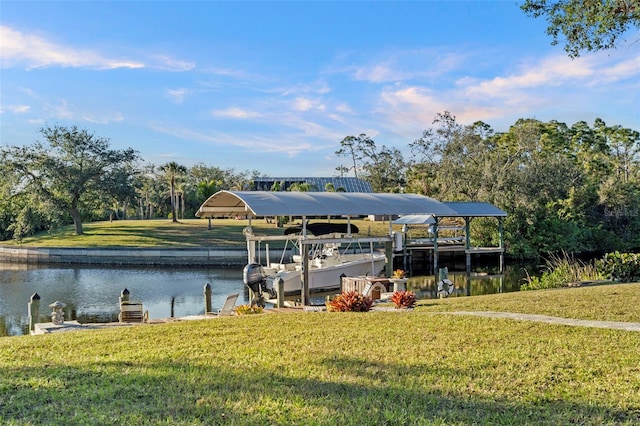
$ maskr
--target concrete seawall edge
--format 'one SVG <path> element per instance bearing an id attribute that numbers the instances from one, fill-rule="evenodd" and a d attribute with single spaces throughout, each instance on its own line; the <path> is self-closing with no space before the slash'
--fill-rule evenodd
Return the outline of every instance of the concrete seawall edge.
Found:
<path id="1" fill-rule="evenodd" d="M 171 266 L 175 265 L 223 267 L 228 266 L 244 266 L 247 262 L 247 254 L 246 249 L 238 248 L 222 248 L 218 247 L 188 248 L 75 248 L 53 247 L 16 247 L 0 246 L 0 262 L 31 264 L 80 264 L 103 265 L 162 266 Z"/>

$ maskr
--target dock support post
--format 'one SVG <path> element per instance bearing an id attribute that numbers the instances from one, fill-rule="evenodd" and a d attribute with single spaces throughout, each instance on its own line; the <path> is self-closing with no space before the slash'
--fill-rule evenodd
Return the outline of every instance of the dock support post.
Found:
<path id="1" fill-rule="evenodd" d="M 385 242 L 385 254 L 387 262 L 386 261 L 385 270 L 385 276 L 389 277 L 393 275 L 393 259 L 394 261 L 393 252 L 393 243 L 394 242 L 390 241 L 389 242 Z M 375 273 L 375 270 L 374 272 L 371 273 Z"/>
<path id="2" fill-rule="evenodd" d="M 277 307 L 279 308 L 283 308 L 284 306 L 284 280 L 279 277 L 275 279 L 275 280 L 277 295 Z"/>
<path id="3" fill-rule="evenodd" d="M 130 293 L 128 289 L 126 288 L 124 288 L 121 293 L 120 298 L 120 302 L 128 302 L 130 299 Z"/>
<path id="4" fill-rule="evenodd" d="M 34 326 L 39 320 L 39 315 L 40 301 L 41 297 L 35 292 L 31 297 L 28 303 L 28 310 L 29 326 L 30 332 L 34 330 Z"/>
<path id="5" fill-rule="evenodd" d="M 205 315 L 210 312 L 212 312 L 212 293 L 211 286 L 208 282 L 204 287 L 205 312 Z"/>
<path id="6" fill-rule="evenodd" d="M 310 297 L 309 288 L 309 244 L 302 244 L 303 268 L 303 272 L 302 277 L 303 279 L 301 295 L 301 302 L 303 306 L 308 306 Z"/>
<path id="7" fill-rule="evenodd" d="M 434 217 L 436 221 L 433 225 L 434 242 L 433 255 L 433 268 L 434 274 L 439 270 L 438 265 L 438 256 L 439 258 L 438 251 L 438 218 Z"/>
<path id="8" fill-rule="evenodd" d="M 499 216 L 498 220 L 499 230 L 499 247 L 502 249 L 500 253 L 499 260 L 500 264 L 499 265 L 499 272 L 500 274 L 504 273 L 504 237 L 503 222 L 503 218 Z"/>

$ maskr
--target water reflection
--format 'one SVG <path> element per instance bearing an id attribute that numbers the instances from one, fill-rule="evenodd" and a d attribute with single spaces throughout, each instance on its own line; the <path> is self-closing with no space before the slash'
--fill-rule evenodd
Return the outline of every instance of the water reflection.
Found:
<path id="1" fill-rule="evenodd" d="M 149 318 L 177 317 L 204 313 L 204 285 L 210 282 L 212 289 L 212 305 L 214 309 L 220 308 L 229 294 L 239 292 L 238 304 L 248 303 L 248 293 L 242 281 L 242 268 L 215 269 L 95 267 L 67 266 L 44 266 L 5 264 L 0 263 L 0 336 L 7 336 L 28 334 L 28 303 L 34 292 L 41 296 L 39 322 L 51 322 L 49 304 L 57 300 L 66 303 L 65 320 L 76 320 L 82 323 L 117 321 L 120 293 L 125 288 L 129 289 L 131 301 L 143 301 L 143 309 L 149 312 Z M 464 272 L 450 272 L 448 276 L 455 286 L 453 296 L 478 295 L 518 291 L 524 274 L 522 266 L 507 266 L 503 275 L 497 275 L 489 269 L 475 273 L 469 280 Z M 408 289 L 416 292 L 418 299 L 437 298 L 437 282 L 435 276 L 421 276 L 409 278 Z M 312 303 L 323 303 L 324 297 L 320 297 Z"/>
<path id="2" fill-rule="evenodd" d="M 453 284 L 454 288 L 449 297 L 464 296 L 473 296 L 518 291 L 522 282 L 522 278 L 519 273 L 503 274 L 475 273 L 468 276 L 463 272 L 454 272 L 448 274 L 448 278 Z M 410 278 L 407 284 L 408 289 L 415 292 L 417 299 L 431 299 L 438 298 L 438 277 L 432 276 L 423 276 L 419 277 Z M 506 272 L 517 272 L 507 268 Z"/>

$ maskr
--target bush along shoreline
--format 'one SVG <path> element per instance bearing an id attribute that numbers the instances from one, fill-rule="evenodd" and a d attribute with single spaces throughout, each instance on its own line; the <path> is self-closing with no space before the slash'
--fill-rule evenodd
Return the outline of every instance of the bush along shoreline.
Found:
<path id="1" fill-rule="evenodd" d="M 623 283 L 640 281 L 640 254 L 634 253 L 622 253 L 618 252 L 608 253 L 602 258 L 587 262 L 577 260 L 571 255 L 564 252 L 560 255 L 555 255 L 546 260 L 546 266 L 541 276 L 532 276 L 528 274 L 520 290 L 524 291 L 567 287 L 596 282 L 614 282 Z"/>

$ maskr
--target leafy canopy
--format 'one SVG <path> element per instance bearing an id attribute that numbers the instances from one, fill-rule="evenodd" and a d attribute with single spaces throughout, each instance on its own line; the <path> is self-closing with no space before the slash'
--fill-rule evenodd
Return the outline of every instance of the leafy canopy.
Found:
<path id="1" fill-rule="evenodd" d="M 535 18 L 546 16 L 548 24 L 547 33 L 553 37 L 552 45 L 558 44 L 561 34 L 565 39 L 565 50 L 571 58 L 579 57 L 581 51 L 595 51 L 615 48 L 620 41 L 623 34 L 630 28 L 640 28 L 640 2 L 636 0 L 560 0 L 556 1 L 542 0 L 526 0 L 521 8 L 526 14 Z"/>

